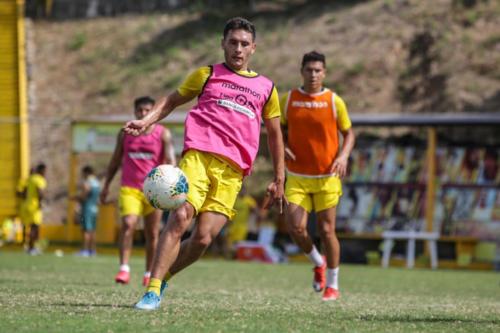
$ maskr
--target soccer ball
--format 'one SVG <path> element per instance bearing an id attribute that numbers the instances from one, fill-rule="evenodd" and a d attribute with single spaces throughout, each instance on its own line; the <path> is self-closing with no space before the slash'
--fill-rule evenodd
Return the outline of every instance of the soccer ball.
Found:
<path id="1" fill-rule="evenodd" d="M 182 170 L 171 165 L 159 165 L 151 170 L 144 181 L 143 190 L 146 197 L 152 206 L 158 209 L 167 210 L 175 209 L 181 206 L 186 200 L 188 189 L 188 182 L 186 177 Z"/>

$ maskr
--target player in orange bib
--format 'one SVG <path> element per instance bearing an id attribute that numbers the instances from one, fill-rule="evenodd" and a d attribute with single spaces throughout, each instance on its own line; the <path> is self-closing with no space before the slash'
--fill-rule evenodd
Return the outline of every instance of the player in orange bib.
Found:
<path id="1" fill-rule="evenodd" d="M 338 276 L 339 272 L 340 250 L 339 243 L 335 233 L 336 207 L 342 194 L 341 178 L 345 176 L 349 156 L 354 146 L 355 138 L 345 104 L 339 96 L 323 86 L 326 70 L 326 64 L 324 55 L 314 51 L 303 55 L 301 73 L 303 80 L 303 86 L 288 92 L 281 98 L 282 116 L 281 122 L 285 129 L 285 156 L 287 160 L 287 180 L 285 188 L 285 194 L 289 202 L 287 213 L 288 228 L 293 239 L 315 265 L 313 287 L 318 292 L 324 290 L 323 300 L 327 301 L 339 298 Z M 318 218 L 318 226 L 327 262 L 312 243 L 306 227 L 309 214 L 314 209 Z M 339 149 L 339 132 L 343 135 L 343 146 Z"/>

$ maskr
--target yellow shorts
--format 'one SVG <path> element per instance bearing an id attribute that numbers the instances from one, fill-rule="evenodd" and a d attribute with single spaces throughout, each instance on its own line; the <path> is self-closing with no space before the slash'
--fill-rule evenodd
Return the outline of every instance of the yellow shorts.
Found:
<path id="1" fill-rule="evenodd" d="M 41 209 L 33 210 L 26 209 L 23 213 L 21 218 L 24 225 L 28 226 L 32 224 L 38 225 L 42 225 L 43 214 Z"/>
<path id="2" fill-rule="evenodd" d="M 242 184 L 242 173 L 237 170 L 222 158 L 210 153 L 203 152 L 195 150 L 189 150 L 183 157 L 179 163 L 179 167 L 185 174 L 189 183 L 189 189 L 187 197 L 187 201 L 194 207 L 197 213 L 201 213 L 206 211 L 217 212 L 227 216 L 230 220 L 235 215 L 234 204 Z"/>
<path id="3" fill-rule="evenodd" d="M 240 241 L 244 241 L 246 239 L 248 232 L 248 227 L 245 223 L 245 225 L 240 225 L 230 224 L 228 230 L 227 237 L 228 243 L 233 244 Z"/>
<path id="4" fill-rule="evenodd" d="M 313 178 L 304 177 L 288 174 L 285 187 L 285 194 L 289 202 L 303 207 L 307 212 L 311 212 L 313 209 L 317 212 L 337 206 L 339 199 L 342 194 L 342 187 L 340 179 L 334 176 L 329 177 Z"/>
<path id="5" fill-rule="evenodd" d="M 120 215 L 123 216 L 131 215 L 142 216 L 146 216 L 154 212 L 155 208 L 150 204 L 141 190 L 134 188 L 124 186 L 120 188 L 119 201 Z"/>

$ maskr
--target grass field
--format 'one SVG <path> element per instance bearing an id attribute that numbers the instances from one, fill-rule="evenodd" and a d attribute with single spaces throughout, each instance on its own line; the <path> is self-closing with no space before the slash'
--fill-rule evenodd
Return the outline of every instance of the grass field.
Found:
<path id="1" fill-rule="evenodd" d="M 117 265 L 117 258 L 113 256 L 100 256 L 91 260 L 67 255 L 61 258 L 48 254 L 33 258 L 19 252 L 0 252 L 0 332 L 184 332 L 500 332 L 500 275 L 492 272 L 438 271 L 395 269 L 384 270 L 376 267 L 342 265 L 341 280 L 342 299 L 336 302 L 324 303 L 310 288 L 311 270 L 308 264 L 269 265 L 210 260 L 202 260 L 173 279 L 161 309 L 155 312 L 139 312 L 130 307 L 144 293 L 140 283 L 143 259 L 136 257 L 132 258 L 133 280 L 129 286 L 114 285 L 113 278 Z"/>

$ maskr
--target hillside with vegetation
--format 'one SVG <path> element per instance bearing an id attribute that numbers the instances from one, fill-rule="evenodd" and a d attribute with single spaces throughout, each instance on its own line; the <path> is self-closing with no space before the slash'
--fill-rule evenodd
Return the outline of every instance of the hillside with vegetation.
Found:
<path id="1" fill-rule="evenodd" d="M 30 114 L 32 163 L 42 160 L 49 162 L 49 180 L 52 202 L 62 204 L 67 184 L 70 147 L 70 120 L 91 115 L 132 114 L 131 104 L 134 97 L 146 94 L 159 97 L 176 88 L 187 74 L 195 68 L 223 60 L 219 45 L 222 27 L 227 18 L 237 15 L 245 16 L 256 24 L 258 49 L 251 63 L 251 68 L 270 77 L 281 93 L 300 84 L 299 66 L 302 54 L 313 49 L 326 53 L 328 72 L 325 84 L 344 97 L 351 113 L 408 113 L 500 111 L 500 2 L 491 0 L 466 1 L 452 0 L 297 1 L 254 1 L 255 9 L 249 14 L 230 7 L 223 10 L 193 7 L 164 13 L 59 21 L 37 20 L 28 25 L 30 38 Z"/>

